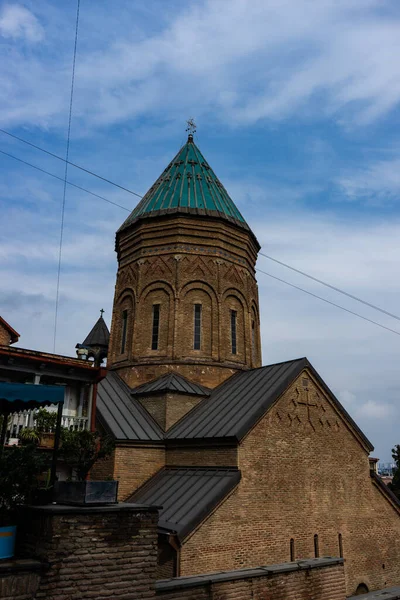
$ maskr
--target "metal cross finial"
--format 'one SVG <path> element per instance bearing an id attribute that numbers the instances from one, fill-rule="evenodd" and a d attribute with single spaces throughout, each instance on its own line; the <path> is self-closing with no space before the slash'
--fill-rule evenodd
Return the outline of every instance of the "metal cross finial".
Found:
<path id="1" fill-rule="evenodd" d="M 104 309 L 101 309 L 100 312 L 102 318 L 104 311 L 105 313 Z"/>
<path id="2" fill-rule="evenodd" d="M 193 136 L 194 133 L 196 133 L 196 129 L 197 127 L 193 118 L 190 118 L 186 121 L 187 125 L 186 131 L 190 133 L 188 134 Z"/>

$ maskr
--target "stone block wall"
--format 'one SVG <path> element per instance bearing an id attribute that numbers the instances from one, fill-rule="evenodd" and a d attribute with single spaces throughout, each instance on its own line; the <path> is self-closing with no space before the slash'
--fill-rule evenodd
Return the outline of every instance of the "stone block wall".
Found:
<path id="1" fill-rule="evenodd" d="M 155 582 L 156 596 L 159 600 L 285 600 L 292 598 L 296 600 L 346 600 L 343 559 L 330 558 L 309 560 L 257 568 L 210 574 L 194 577 L 184 577 L 163 581 Z"/>
<path id="2" fill-rule="evenodd" d="M 62 600 L 105 599 L 117 597 L 121 600 L 133 600 L 154 598 L 154 583 L 157 565 L 157 531 L 158 509 L 137 505 L 121 504 L 105 507 L 77 507 L 54 505 L 26 509 L 22 526 L 19 528 L 18 551 L 21 556 L 34 557 L 49 566 L 41 575 L 39 586 L 33 596 L 23 597 L 19 600 Z"/>

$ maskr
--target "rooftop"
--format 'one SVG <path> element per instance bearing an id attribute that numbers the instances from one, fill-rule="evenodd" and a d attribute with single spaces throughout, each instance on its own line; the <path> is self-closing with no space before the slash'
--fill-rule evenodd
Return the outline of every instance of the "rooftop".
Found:
<path id="1" fill-rule="evenodd" d="M 244 219 L 226 190 L 194 142 L 193 135 L 189 134 L 187 143 L 181 148 L 175 157 L 148 191 L 120 228 L 120 232 L 141 218 L 177 213 L 186 213 L 220 217 L 244 228 L 249 229 Z"/>

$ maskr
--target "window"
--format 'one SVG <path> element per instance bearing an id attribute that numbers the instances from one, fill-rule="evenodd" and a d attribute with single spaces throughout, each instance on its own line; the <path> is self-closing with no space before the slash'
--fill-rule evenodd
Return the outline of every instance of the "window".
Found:
<path id="1" fill-rule="evenodd" d="M 235 310 L 231 310 L 231 350 L 232 354 L 236 355 L 237 353 L 237 311 Z"/>
<path id="2" fill-rule="evenodd" d="M 319 545 L 318 534 L 315 534 L 314 537 L 314 550 L 315 558 L 318 558 L 319 556 Z"/>
<path id="3" fill-rule="evenodd" d="M 340 558 L 343 558 L 343 549 L 342 534 L 340 533 L 338 534 L 339 548 L 339 554 Z"/>
<path id="4" fill-rule="evenodd" d="M 160 312 L 160 304 L 154 304 L 153 307 L 153 317 L 152 338 L 152 342 L 151 349 L 153 350 L 158 350 L 159 334 Z"/>
<path id="5" fill-rule="evenodd" d="M 194 350 L 200 350 L 201 348 L 201 313 L 202 305 L 200 304 L 195 304 L 194 307 L 194 347 L 193 345 Z"/>
<path id="6" fill-rule="evenodd" d="M 127 328 L 128 312 L 129 311 L 125 310 L 122 313 L 122 325 L 121 346 L 121 354 L 125 353 L 126 344 Z"/>
<path id="7" fill-rule="evenodd" d="M 291 562 L 295 561 L 295 545 L 294 540 L 292 537 L 290 540 L 290 560 Z"/>
<path id="8" fill-rule="evenodd" d="M 256 336 L 255 323 L 254 318 L 251 323 L 251 327 L 252 347 L 252 354 L 253 362 L 255 362 L 256 358 Z"/>

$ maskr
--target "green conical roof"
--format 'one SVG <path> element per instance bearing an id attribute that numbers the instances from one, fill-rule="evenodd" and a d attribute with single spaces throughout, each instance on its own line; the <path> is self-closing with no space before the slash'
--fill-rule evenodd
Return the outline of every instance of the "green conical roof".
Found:
<path id="1" fill-rule="evenodd" d="M 141 218 L 177 213 L 185 213 L 211 216 L 224 218 L 244 228 L 249 229 L 243 217 L 237 208 L 224 187 L 215 174 L 194 142 L 191 133 L 187 142 L 148 191 L 120 228 L 119 232 Z"/>

